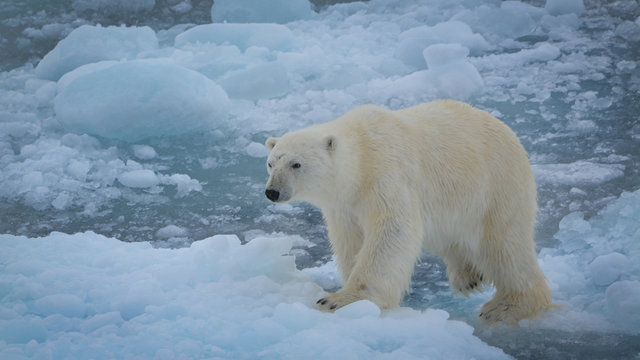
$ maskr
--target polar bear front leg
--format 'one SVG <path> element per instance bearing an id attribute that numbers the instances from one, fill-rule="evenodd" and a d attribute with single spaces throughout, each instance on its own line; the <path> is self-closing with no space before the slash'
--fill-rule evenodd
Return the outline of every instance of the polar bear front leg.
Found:
<path id="1" fill-rule="evenodd" d="M 382 219 L 378 219 L 369 226 L 365 226 L 365 234 L 362 246 L 356 257 L 356 261 L 348 279 L 342 289 L 319 300 L 317 304 L 320 309 L 326 311 L 333 311 L 358 300 L 366 299 L 372 301 L 382 309 L 397 307 L 404 293 L 408 289 L 414 266 L 421 252 L 421 237 L 420 226 L 416 226 L 405 220 L 400 221 L 398 214 L 390 213 Z"/>

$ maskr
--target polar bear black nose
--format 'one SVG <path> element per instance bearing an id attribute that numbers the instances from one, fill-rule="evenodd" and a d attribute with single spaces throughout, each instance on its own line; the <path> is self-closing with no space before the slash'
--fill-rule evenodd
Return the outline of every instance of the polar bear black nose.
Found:
<path id="1" fill-rule="evenodd" d="M 270 200 L 273 201 L 277 201 L 279 197 L 280 194 L 277 190 L 267 189 L 265 192 L 266 197 Z"/>

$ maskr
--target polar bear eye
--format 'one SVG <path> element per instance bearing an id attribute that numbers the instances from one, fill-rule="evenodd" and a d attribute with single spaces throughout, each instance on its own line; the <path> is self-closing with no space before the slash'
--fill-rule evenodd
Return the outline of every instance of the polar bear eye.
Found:
<path id="1" fill-rule="evenodd" d="M 301 164 L 299 163 L 294 163 L 293 165 L 292 163 L 292 168 L 297 169 L 301 167 Z"/>
<path id="2" fill-rule="evenodd" d="M 272 168 L 272 164 L 270 162 L 267 164 L 269 168 Z"/>

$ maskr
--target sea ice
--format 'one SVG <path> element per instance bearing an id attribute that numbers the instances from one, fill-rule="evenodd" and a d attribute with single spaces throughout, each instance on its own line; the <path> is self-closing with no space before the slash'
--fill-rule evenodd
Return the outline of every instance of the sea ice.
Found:
<path id="1" fill-rule="evenodd" d="M 583 0 L 547 0 L 545 5 L 545 9 L 552 15 L 564 15 L 572 13 L 578 15 L 582 14 L 585 10 Z"/>
<path id="2" fill-rule="evenodd" d="M 57 119 L 66 131 L 82 134 L 84 133 L 133 142 L 152 137 L 176 135 L 223 126 L 230 105 L 226 94 L 222 88 L 200 73 L 175 65 L 158 62 L 136 60 L 116 64 L 79 76 L 62 89 L 56 98 L 54 106 Z"/>
<path id="3" fill-rule="evenodd" d="M 478 54 L 492 48 L 481 35 L 473 32 L 467 24 L 459 21 L 449 21 L 437 24 L 433 26 L 421 26 L 409 29 L 403 32 L 399 35 L 399 43 L 395 55 L 405 63 L 416 68 L 425 68 L 425 62 L 422 54 L 424 49 L 435 44 L 459 44 L 467 48 L 474 54 Z"/>
<path id="4" fill-rule="evenodd" d="M 567 164 L 533 164 L 532 168 L 537 181 L 543 183 L 552 183 L 569 185 L 592 184 L 598 184 L 623 176 L 624 172 L 620 165 L 614 164 L 602 164 L 580 160 L 575 162 Z"/>
<path id="5" fill-rule="evenodd" d="M 139 188 L 147 188 L 152 187 L 159 184 L 160 181 L 154 171 L 146 169 L 136 170 L 128 171 L 123 173 L 118 176 L 118 181 L 124 185 L 128 187 Z"/>
<path id="6" fill-rule="evenodd" d="M 134 154 L 138 159 L 143 160 L 149 160 L 154 158 L 158 155 L 157 154 L 154 148 L 150 146 L 146 145 L 133 145 L 132 148 Z"/>
<path id="7" fill-rule="evenodd" d="M 282 24 L 297 20 L 310 19 L 313 14 L 309 0 L 273 0 L 269 1 L 255 0 L 217 0 L 211 8 L 211 17 L 214 22 L 225 23 L 223 22 L 236 23 L 280 23 Z"/>
<path id="8" fill-rule="evenodd" d="M 175 46 L 179 48 L 191 44 L 212 42 L 219 45 L 223 45 L 227 44 L 236 46 L 243 51 L 252 46 L 263 47 L 273 50 L 288 50 L 292 44 L 293 36 L 291 32 L 286 26 L 275 24 L 241 24 L 225 23 L 223 24 L 209 24 L 196 26 L 176 36 L 175 41 Z"/>
<path id="9" fill-rule="evenodd" d="M 314 309 L 315 300 L 323 295 L 323 291 L 304 273 L 296 269 L 293 257 L 285 255 L 291 250 L 292 240 L 286 237 L 256 237 L 243 246 L 235 235 L 217 236 L 194 242 L 188 249 L 154 249 L 147 243 L 128 243 L 89 232 L 70 235 L 55 232 L 44 238 L 33 239 L 0 234 L 0 290 L 3 300 L 0 304 L 0 358 L 96 358 L 284 358 L 377 358 L 389 356 L 416 359 L 446 355 L 448 359 L 508 359 L 504 352 L 473 337 L 473 328 L 465 323 L 448 319 L 449 315 L 443 310 L 418 311 L 406 308 L 383 312 L 371 302 L 361 300 L 331 315 Z M 159 236 L 171 236 L 184 233 L 178 227 L 168 226 L 158 231 Z"/>
<path id="10" fill-rule="evenodd" d="M 88 10 L 119 14 L 124 11 L 129 12 L 133 12 L 150 11 L 155 5 L 155 0 L 73 0 L 73 8 L 80 12 Z"/>
<path id="11" fill-rule="evenodd" d="M 153 30 L 148 27 L 117 27 L 113 26 L 107 27 L 84 25 L 73 31 L 64 39 L 59 42 L 54 49 L 44 56 L 37 66 L 35 72 L 39 78 L 56 81 L 64 74 L 82 65 L 107 60 L 135 59 L 142 52 L 158 49 L 158 40 Z"/>
<path id="12" fill-rule="evenodd" d="M 482 78 L 474 65 L 467 61 L 468 49 L 458 44 L 437 44 L 427 47 L 424 51 L 424 57 L 428 67 L 427 74 L 428 81 L 439 91 L 440 95 L 446 98 L 462 99 L 466 99 L 476 93 L 480 92 L 484 87 Z"/>
<path id="13" fill-rule="evenodd" d="M 552 288 L 553 300 L 566 308 L 553 310 L 539 323 L 543 328 L 565 329 L 571 331 L 581 330 L 626 332 L 632 334 L 640 334 L 640 328 L 637 314 L 640 314 L 640 304 L 637 300 L 640 293 L 640 264 L 637 260 L 640 256 L 640 190 L 631 193 L 625 192 L 596 216 L 586 221 L 581 213 L 570 213 L 562 219 L 558 233 L 554 236 L 560 243 L 556 249 L 544 248 L 539 255 L 539 260 Z"/>

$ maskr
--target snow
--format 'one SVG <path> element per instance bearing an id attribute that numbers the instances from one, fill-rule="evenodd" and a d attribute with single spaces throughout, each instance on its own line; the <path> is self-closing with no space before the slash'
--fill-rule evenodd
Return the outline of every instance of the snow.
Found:
<path id="1" fill-rule="evenodd" d="M 488 346 L 472 335 L 473 328 L 463 322 L 448 320 L 448 314 L 441 310 L 418 311 L 406 308 L 382 312 L 371 302 L 361 301 L 339 310 L 335 315 L 320 312 L 312 306 L 324 292 L 307 275 L 296 269 L 293 257 L 286 255 L 293 244 L 290 237 L 255 238 L 244 246 L 234 235 L 220 235 L 195 242 L 187 249 L 153 249 L 148 243 L 129 243 L 87 232 L 72 235 L 53 233 L 46 237 L 30 239 L 8 235 L 0 235 L 0 286 L 4 300 L 0 305 L 0 358 L 209 358 L 340 358 L 344 357 L 371 358 L 387 356 L 414 359 L 436 357 L 446 352 L 449 359 L 493 359 L 508 358 L 500 349 Z M 177 227 L 166 227 L 164 236 L 180 234 Z"/>
<path id="2" fill-rule="evenodd" d="M 215 2 L 211 10 L 211 17 L 214 22 L 245 23 L 279 23 L 283 24 L 298 20 L 309 19 L 313 14 L 309 0 L 272 0 L 267 2 L 260 0 L 220 0 Z"/>
<path id="3" fill-rule="evenodd" d="M 148 27 L 117 27 L 113 26 L 107 27 L 84 25 L 74 30 L 41 60 L 36 68 L 36 74 L 39 78 L 56 81 L 64 74 L 82 65 L 98 62 L 104 60 L 134 59 L 141 53 L 158 49 L 158 40 L 154 31 Z"/>
<path id="4" fill-rule="evenodd" d="M 136 60 L 113 64 L 79 76 L 66 85 L 56 97 L 54 107 L 57 118 L 66 131 L 82 134 L 88 134 L 134 142 L 147 138 L 188 133 L 218 126 L 225 119 L 229 106 L 228 98 L 223 89 L 202 74 L 177 65 L 140 60 Z M 96 87 L 96 82 L 102 86 Z"/>

